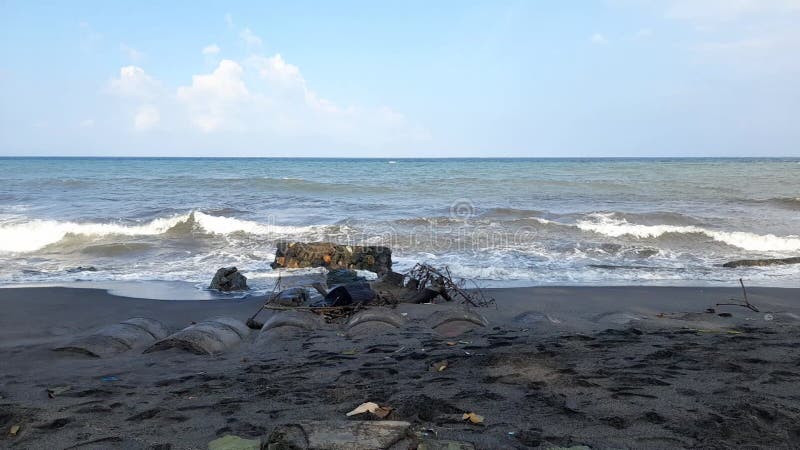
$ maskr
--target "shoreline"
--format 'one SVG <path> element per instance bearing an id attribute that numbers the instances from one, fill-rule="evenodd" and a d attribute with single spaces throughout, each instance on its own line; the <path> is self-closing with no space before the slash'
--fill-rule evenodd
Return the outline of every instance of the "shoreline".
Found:
<path id="1" fill-rule="evenodd" d="M 206 284 L 184 281 L 150 280 L 127 280 L 93 281 L 83 280 L 68 282 L 47 282 L 4 284 L 0 285 L 0 293 L 8 289 L 37 289 L 52 288 L 101 290 L 115 297 L 123 297 L 135 300 L 196 301 L 242 299 L 266 296 L 272 290 L 266 288 L 249 290 L 244 292 L 226 293 L 216 292 L 200 286 Z M 531 284 L 521 280 L 499 282 L 491 282 L 488 286 L 479 285 L 481 290 L 488 292 L 495 291 L 540 289 L 574 289 L 578 290 L 611 289 L 729 289 L 739 292 L 731 295 L 741 296 L 741 289 L 734 279 L 730 283 L 689 281 L 685 283 L 612 284 L 586 284 Z M 310 284 L 314 281 L 323 281 L 324 277 L 313 274 L 301 274 L 295 277 L 290 275 L 283 279 L 284 284 Z M 745 285 L 748 292 L 752 289 L 782 289 L 789 290 L 800 289 L 790 283 L 765 285 L 745 280 Z"/>
<path id="2" fill-rule="evenodd" d="M 213 356 L 195 355 L 174 349 L 151 353 L 129 352 L 102 359 L 51 351 L 59 343 L 132 317 L 153 317 L 173 330 L 220 315 L 244 321 L 260 306 L 261 298 L 173 301 L 124 298 L 96 289 L 54 288 L 0 289 L 0 428 L 0 447 L 19 448 L 204 448 L 213 440 L 229 434 L 265 442 L 276 427 L 314 419 L 340 424 L 377 418 L 344 415 L 361 403 L 371 401 L 394 408 L 386 420 L 406 421 L 417 438 L 461 441 L 479 448 L 545 448 L 583 445 L 593 448 L 697 448 L 720 447 L 791 448 L 791 441 L 800 436 L 800 398 L 795 393 L 800 374 L 800 289 L 748 288 L 749 299 L 761 312 L 734 306 L 717 307 L 713 314 L 704 310 L 741 294 L 738 288 L 618 287 L 540 287 L 486 290 L 496 301 L 496 307 L 474 309 L 489 323 L 456 338 L 442 338 L 425 330 L 426 319 L 450 306 L 398 304 L 409 324 L 396 333 L 349 336 L 334 325 L 284 340 L 263 341 L 256 332 L 229 350 Z M 460 415 L 472 410 L 486 419 L 479 425 L 462 422 Z M 66 386 L 67 390 L 50 399 L 45 389 Z M 22 427 L 15 437 L 7 433 L 14 424 Z M 447 370 L 430 369 L 447 360 Z M 258 320 L 267 320 L 270 312 L 263 312 Z"/>

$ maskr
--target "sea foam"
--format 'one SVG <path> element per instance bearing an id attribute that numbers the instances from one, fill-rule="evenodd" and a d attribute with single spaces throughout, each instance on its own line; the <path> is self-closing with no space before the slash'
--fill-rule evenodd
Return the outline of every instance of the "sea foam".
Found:
<path id="1" fill-rule="evenodd" d="M 581 230 L 594 232 L 612 237 L 618 237 L 627 235 L 639 238 L 656 238 L 668 233 L 687 234 L 703 234 L 717 241 L 749 251 L 760 251 L 791 252 L 800 250 L 800 236 L 778 236 L 771 234 L 760 235 L 753 233 L 738 231 L 725 231 L 711 230 L 696 226 L 652 225 L 633 224 L 624 219 L 616 219 L 607 214 L 596 213 L 590 215 L 590 219 L 577 221 L 576 226 Z"/>

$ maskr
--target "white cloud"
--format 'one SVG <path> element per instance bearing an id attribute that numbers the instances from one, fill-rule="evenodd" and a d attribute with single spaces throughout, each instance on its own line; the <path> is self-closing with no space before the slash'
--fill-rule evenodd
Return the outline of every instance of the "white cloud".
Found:
<path id="1" fill-rule="evenodd" d="M 234 117 L 237 109 L 236 103 L 246 101 L 250 95 L 242 79 L 243 69 L 239 64 L 231 60 L 222 60 L 212 74 L 192 76 L 192 86 L 182 86 L 177 89 L 177 98 L 186 105 L 189 111 L 191 121 L 204 132 L 210 132 L 225 128 L 234 124 Z"/>
<path id="2" fill-rule="evenodd" d="M 144 53 L 134 48 L 129 46 L 125 43 L 120 44 L 120 49 L 131 62 L 137 63 L 144 59 Z"/>
<path id="3" fill-rule="evenodd" d="M 160 114 L 158 109 L 152 105 L 144 105 L 139 107 L 134 116 L 134 128 L 138 131 L 145 131 L 153 128 L 160 122 Z"/>
<path id="4" fill-rule="evenodd" d="M 124 97 L 147 100 L 156 97 L 161 89 L 160 83 L 148 75 L 141 67 L 130 65 L 121 68 L 119 78 L 113 79 L 109 82 L 108 87 L 109 92 Z"/>
<path id="5" fill-rule="evenodd" d="M 80 124 L 79 124 L 81 128 L 90 128 L 94 126 L 94 120 L 90 118 L 89 118 L 80 122 Z"/>
<path id="6" fill-rule="evenodd" d="M 374 150 L 391 146 L 395 147 L 430 138 L 422 128 L 409 122 L 404 115 L 388 107 L 341 106 L 318 94 L 310 88 L 299 67 L 289 62 L 280 54 L 269 56 L 253 54 L 242 61 L 222 58 L 210 72 L 192 75 L 190 83 L 169 90 L 138 66 L 123 67 L 118 78 L 111 80 L 108 90 L 128 100 L 134 129 L 140 131 L 156 128 L 185 142 L 192 141 L 204 146 L 232 142 L 249 149 L 268 148 L 271 143 L 282 147 L 305 146 L 351 149 L 366 148 Z"/>
<path id="7" fill-rule="evenodd" d="M 217 55 L 220 51 L 220 47 L 215 44 L 210 44 L 202 49 L 202 54 L 205 55 L 210 56 Z"/>
<path id="8" fill-rule="evenodd" d="M 239 35 L 240 39 L 245 42 L 246 45 L 250 47 L 258 47 L 262 45 L 262 41 L 260 37 L 255 34 L 248 28 L 244 28 Z"/>
<path id="9" fill-rule="evenodd" d="M 589 41 L 593 44 L 600 45 L 604 45 L 609 43 L 608 39 L 603 34 L 599 33 L 595 33 L 589 37 Z"/>

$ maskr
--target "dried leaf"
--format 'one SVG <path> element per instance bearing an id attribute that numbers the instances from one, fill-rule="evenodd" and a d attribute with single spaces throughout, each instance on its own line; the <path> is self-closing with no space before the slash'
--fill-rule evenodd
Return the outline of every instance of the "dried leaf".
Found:
<path id="1" fill-rule="evenodd" d="M 445 359 L 445 361 L 440 361 L 433 364 L 433 369 L 438 372 L 442 372 L 448 367 L 448 363 Z"/>
<path id="2" fill-rule="evenodd" d="M 462 417 L 462 420 L 468 420 L 472 423 L 474 424 L 478 424 L 482 423 L 484 419 L 483 416 L 481 416 L 473 412 L 468 412 L 470 413 L 464 413 Z"/>
<path id="3" fill-rule="evenodd" d="M 20 429 L 21 428 L 20 425 L 14 425 L 10 428 L 9 433 L 9 435 L 12 437 L 16 436 Z"/>
<path id="4" fill-rule="evenodd" d="M 458 344 L 457 343 L 452 341 L 448 341 L 447 343 L 446 341 L 446 345 L 450 346 L 454 346 Z"/>
<path id="5" fill-rule="evenodd" d="M 391 412 L 393 408 L 386 406 L 380 406 L 373 402 L 367 402 L 363 403 L 345 415 L 350 416 L 361 414 L 368 412 L 382 419 L 388 416 Z"/>
<path id="6" fill-rule="evenodd" d="M 367 402 L 363 403 L 351 411 L 346 414 L 347 416 L 351 416 L 368 412 L 374 413 L 380 406 L 373 402 Z"/>
<path id="7" fill-rule="evenodd" d="M 377 417 L 382 419 L 386 417 L 391 413 L 392 409 L 391 407 L 383 406 L 381 406 L 374 411 L 370 411 Z"/>

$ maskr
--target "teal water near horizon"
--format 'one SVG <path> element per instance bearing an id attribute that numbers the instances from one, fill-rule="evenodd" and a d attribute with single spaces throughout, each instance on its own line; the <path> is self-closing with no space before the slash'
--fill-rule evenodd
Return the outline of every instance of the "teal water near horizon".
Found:
<path id="1" fill-rule="evenodd" d="M 800 286 L 800 265 L 725 270 L 720 264 L 731 259 L 800 256 L 800 158 L 407 159 L 237 158 L 30 158 L 0 158 L 0 284 L 145 280 L 188 281 L 202 287 L 220 265 L 236 265 L 244 270 L 256 288 L 267 289 L 277 276 L 269 267 L 278 240 L 329 240 L 343 243 L 392 245 L 397 270 L 407 269 L 420 260 L 450 267 L 455 273 L 489 286 L 559 284 L 704 284 L 733 285 L 740 276 L 753 285 Z"/>

